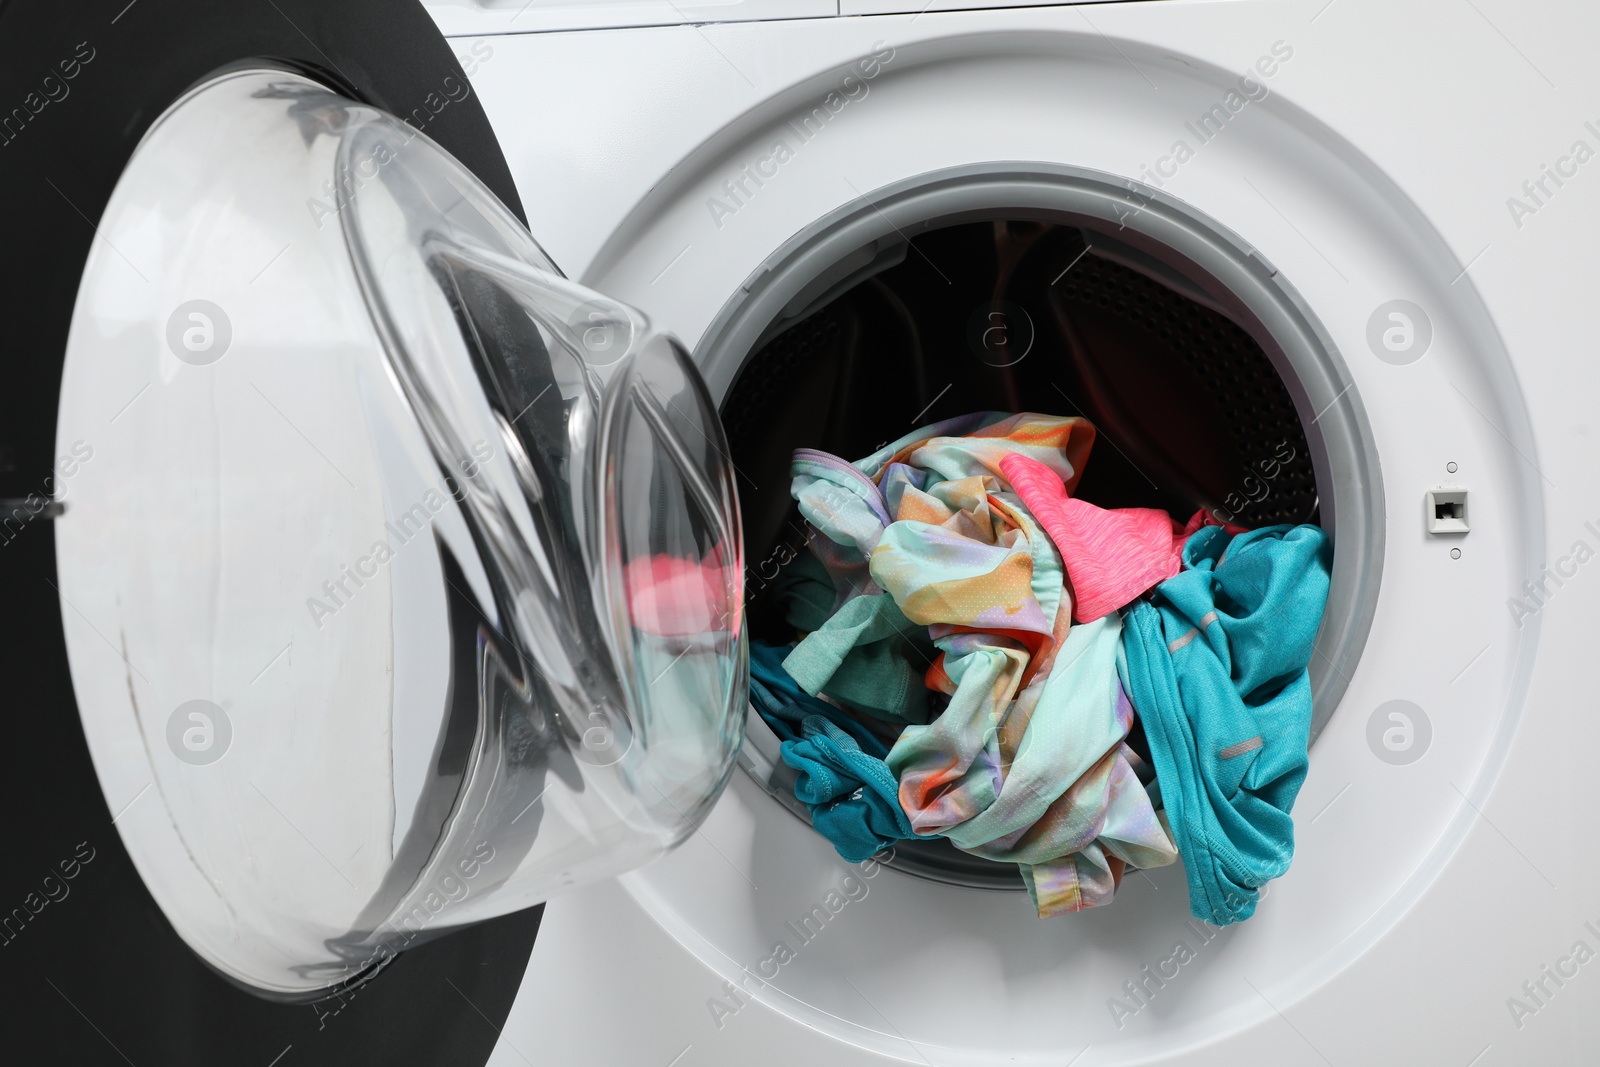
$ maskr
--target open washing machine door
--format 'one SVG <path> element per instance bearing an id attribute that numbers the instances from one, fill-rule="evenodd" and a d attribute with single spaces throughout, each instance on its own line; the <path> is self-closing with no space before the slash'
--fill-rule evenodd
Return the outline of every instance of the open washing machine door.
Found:
<path id="1" fill-rule="evenodd" d="M 694 830 L 726 782 L 743 734 L 742 557 L 736 495 L 717 412 L 684 349 L 632 309 L 568 281 L 485 184 L 419 131 L 288 69 L 225 70 L 189 91 L 149 128 L 113 192 L 82 279 L 68 343 L 56 433 L 60 449 L 90 448 L 56 528 L 63 619 L 77 702 L 103 792 L 140 875 L 178 934 L 213 968 L 256 992 L 307 1000 L 365 978 L 410 945 L 633 867 L 668 850 Z"/>

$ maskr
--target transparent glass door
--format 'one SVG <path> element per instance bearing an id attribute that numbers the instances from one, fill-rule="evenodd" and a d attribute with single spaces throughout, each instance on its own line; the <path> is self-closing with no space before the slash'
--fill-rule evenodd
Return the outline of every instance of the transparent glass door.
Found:
<path id="1" fill-rule="evenodd" d="M 76 698 L 108 804 L 135 863 L 169 920 L 204 960 L 265 994 L 302 999 L 363 977 L 417 941 L 641 864 L 685 839 L 719 796 L 742 738 L 746 694 L 740 526 L 730 464 L 716 411 L 683 348 L 632 309 L 568 281 L 494 195 L 438 146 L 398 120 L 287 71 L 251 70 L 222 74 L 181 98 L 147 133 L 110 200 L 78 294 L 62 385 L 57 443 L 76 463 L 56 484 L 59 585 Z"/>

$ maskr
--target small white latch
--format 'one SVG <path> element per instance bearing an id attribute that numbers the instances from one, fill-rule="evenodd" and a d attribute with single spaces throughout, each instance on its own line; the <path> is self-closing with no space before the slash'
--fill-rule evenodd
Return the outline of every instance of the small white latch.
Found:
<path id="1" fill-rule="evenodd" d="M 1466 489 L 1453 488 L 1432 490 L 1427 493 L 1426 503 L 1427 513 L 1427 526 L 1429 534 L 1463 534 L 1469 531 L 1468 514 L 1468 493 Z"/>

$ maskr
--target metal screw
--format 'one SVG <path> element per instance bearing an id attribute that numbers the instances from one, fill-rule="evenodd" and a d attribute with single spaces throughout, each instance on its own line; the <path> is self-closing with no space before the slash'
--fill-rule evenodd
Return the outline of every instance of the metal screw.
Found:
<path id="1" fill-rule="evenodd" d="M 1448 462 L 1446 465 L 1447 472 L 1452 473 L 1456 473 L 1458 469 L 1458 465 L 1454 462 Z"/>
<path id="2" fill-rule="evenodd" d="M 1452 548 L 1450 554 L 1452 559 L 1457 559 L 1461 558 L 1461 550 L 1458 548 Z"/>

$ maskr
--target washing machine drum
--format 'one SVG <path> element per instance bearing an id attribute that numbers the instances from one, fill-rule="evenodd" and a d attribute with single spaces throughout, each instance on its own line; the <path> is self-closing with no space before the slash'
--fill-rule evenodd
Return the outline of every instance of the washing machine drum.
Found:
<path id="1" fill-rule="evenodd" d="M 268 997 L 312 1000 L 369 978 L 402 952 L 451 929 L 516 911 L 660 855 L 691 833 L 725 784 L 742 737 L 746 691 L 741 643 L 742 561 L 737 501 L 717 412 L 685 350 L 634 310 L 568 281 L 488 186 L 426 134 L 323 80 L 259 59 L 214 70 L 156 116 L 120 171 L 82 268 L 61 374 L 55 450 L 76 460 L 52 494 L 59 594 L 72 689 L 105 802 L 142 881 L 182 940 L 222 976 Z M 450 77 L 440 108 L 465 99 L 465 82 Z"/>

